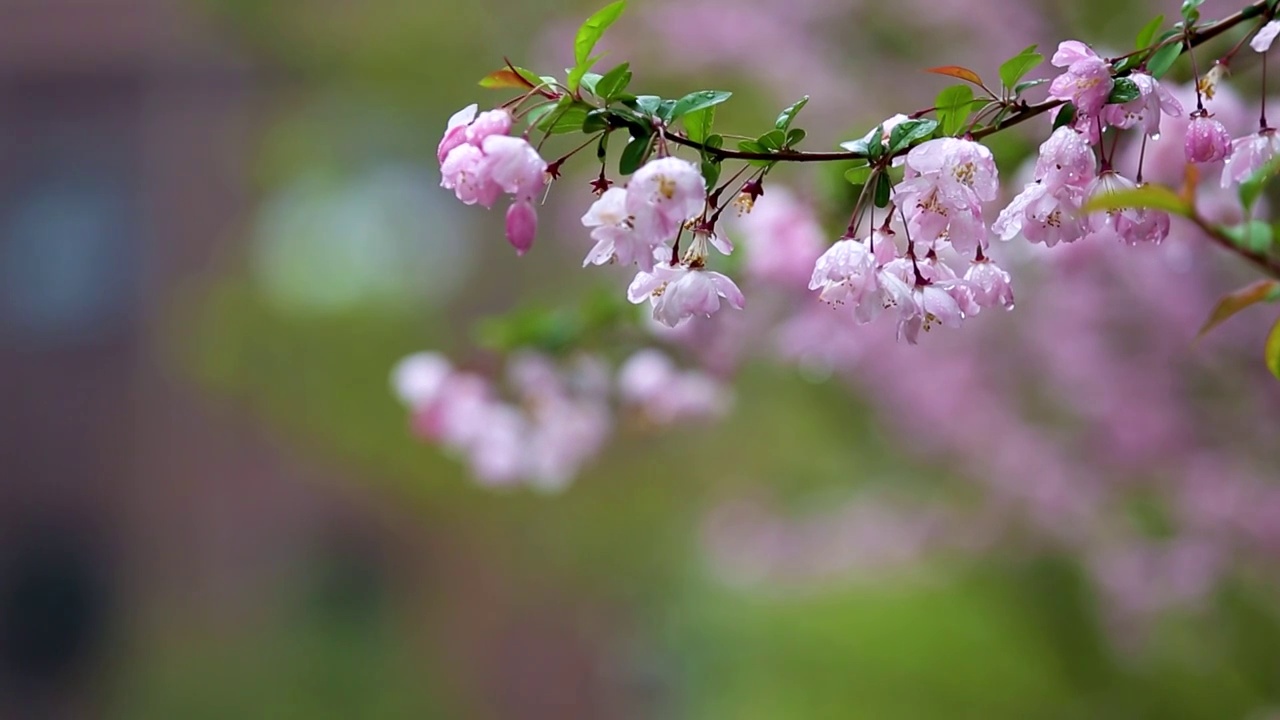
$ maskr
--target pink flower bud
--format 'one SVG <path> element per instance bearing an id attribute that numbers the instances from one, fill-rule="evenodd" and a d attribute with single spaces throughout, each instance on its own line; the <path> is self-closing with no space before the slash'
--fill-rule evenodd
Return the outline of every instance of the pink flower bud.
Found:
<path id="1" fill-rule="evenodd" d="M 522 199 L 512 204 L 509 208 L 506 215 L 506 236 L 508 241 L 515 249 L 518 255 L 522 255 L 529 250 L 534 241 L 537 228 L 537 214 L 532 202 L 527 199 Z"/>
<path id="2" fill-rule="evenodd" d="M 1190 122 L 1185 139 L 1184 149 L 1187 163 L 1208 163 L 1220 161 L 1227 157 L 1231 148 L 1231 137 L 1225 127 L 1218 121 L 1204 114 L 1198 114 Z"/>

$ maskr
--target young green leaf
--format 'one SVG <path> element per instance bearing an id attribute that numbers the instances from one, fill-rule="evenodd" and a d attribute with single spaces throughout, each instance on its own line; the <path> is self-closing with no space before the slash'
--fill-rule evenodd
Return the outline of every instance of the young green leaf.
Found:
<path id="1" fill-rule="evenodd" d="M 1240 224 L 1220 228 L 1223 234 L 1239 247 L 1257 253 L 1265 253 L 1269 251 L 1274 241 L 1274 232 L 1272 226 L 1260 220 L 1252 220 Z"/>
<path id="2" fill-rule="evenodd" d="M 1173 65 L 1180 55 L 1182 50 L 1182 42 L 1177 42 L 1166 45 L 1152 55 L 1152 56 L 1147 62 L 1147 69 L 1150 74 L 1157 79 L 1163 76 Z"/>
<path id="3" fill-rule="evenodd" d="M 1241 184 L 1238 192 L 1245 215 L 1250 217 L 1254 206 L 1267 185 L 1280 171 L 1280 158 L 1273 158 L 1256 171 Z"/>
<path id="4" fill-rule="evenodd" d="M 605 73 L 596 84 L 592 92 L 607 102 L 615 99 L 623 93 L 632 79 L 632 74 L 629 69 L 629 63 L 624 62 Z"/>
<path id="5" fill-rule="evenodd" d="M 652 144 L 653 135 L 645 135 L 641 137 L 634 137 L 625 147 L 619 161 L 619 170 L 622 175 L 631 175 L 643 165 Z"/>
<path id="6" fill-rule="evenodd" d="M 598 11 L 587 19 L 579 29 L 576 35 L 574 43 L 575 63 L 580 66 L 588 62 L 592 51 L 608 27 L 620 17 L 626 5 L 626 0 L 617 0 Z"/>
<path id="7" fill-rule="evenodd" d="M 756 139 L 757 144 L 765 150 L 772 152 L 781 149 L 785 142 L 786 138 L 785 134 L 780 130 L 774 129 L 762 135 Z"/>
<path id="8" fill-rule="evenodd" d="M 545 117 L 538 123 L 537 128 L 552 134 L 561 134 L 581 131 L 587 119 L 588 112 L 592 110 L 592 106 L 579 102 L 571 101 L 567 103 L 562 102 L 559 108 Z"/>
<path id="9" fill-rule="evenodd" d="M 1171 189 L 1157 185 L 1145 185 L 1136 188 L 1096 194 L 1085 203 L 1081 210 L 1082 215 L 1099 211 L 1132 208 L 1150 208 L 1190 217 L 1193 209 L 1190 204 Z"/>
<path id="10" fill-rule="evenodd" d="M 1275 301 L 1280 295 L 1280 282 L 1268 279 L 1258 281 L 1222 297 L 1216 304 L 1207 320 L 1197 334 L 1197 338 L 1201 338 L 1213 329 L 1228 319 L 1246 308 L 1259 303 Z"/>
<path id="11" fill-rule="evenodd" d="M 876 177 L 876 185 L 874 191 L 874 200 L 876 207 L 883 208 L 888 206 L 891 195 L 891 183 L 886 173 L 879 173 Z"/>
<path id="12" fill-rule="evenodd" d="M 587 114 L 582 125 L 582 133 L 591 134 L 605 130 L 609 127 L 609 114 L 607 110 L 596 108 L 587 112 Z"/>
<path id="13" fill-rule="evenodd" d="M 1119 78 L 1114 81 L 1112 90 L 1108 98 L 1107 102 L 1113 104 L 1123 104 L 1139 98 L 1141 95 L 1141 91 L 1137 84 L 1132 80 L 1128 78 Z"/>
<path id="14" fill-rule="evenodd" d="M 1143 49 L 1149 47 L 1154 39 L 1164 21 L 1164 15 L 1158 15 L 1141 29 L 1136 38 L 1135 45 L 1135 49 Z"/>
<path id="15" fill-rule="evenodd" d="M 903 121 L 894 127 L 890 134 L 889 147 L 889 153 L 894 154 L 908 147 L 916 141 L 929 137 L 938 128 L 938 122 L 930 119 L 917 119 Z"/>
<path id="16" fill-rule="evenodd" d="M 787 131 L 797 115 L 809 100 L 809 96 L 807 95 L 784 109 L 775 122 L 775 128 L 783 131 Z"/>
<path id="17" fill-rule="evenodd" d="M 1050 81 L 1047 79 L 1037 79 L 1035 80 L 1023 81 L 1018 83 L 1013 89 L 1014 99 L 1019 97 L 1027 90 Z"/>
<path id="18" fill-rule="evenodd" d="M 1204 0 L 1184 0 L 1181 9 L 1181 14 L 1185 22 L 1189 26 L 1194 24 L 1199 20 L 1200 14 L 1198 8 L 1203 4 Z"/>
<path id="19" fill-rule="evenodd" d="M 657 96 L 651 95 L 641 95 L 636 98 L 634 102 L 636 106 L 644 115 L 649 116 L 657 115 L 663 99 Z"/>
<path id="20" fill-rule="evenodd" d="M 690 93 L 676 101 L 666 120 L 673 121 L 680 118 L 688 113 L 717 105 L 724 102 L 731 97 L 732 93 L 724 91 L 703 90 Z"/>
<path id="21" fill-rule="evenodd" d="M 702 142 L 710 135 L 716 111 L 715 106 L 711 106 L 685 114 L 682 119 L 687 137 L 696 142 Z"/>
<path id="22" fill-rule="evenodd" d="M 596 86 L 602 77 L 599 73 L 584 72 L 578 80 L 578 86 L 593 94 L 598 94 Z M 571 74 L 574 71 L 570 70 Z"/>
<path id="23" fill-rule="evenodd" d="M 1061 127 L 1067 126 L 1074 122 L 1077 112 L 1074 103 L 1066 102 L 1062 106 L 1054 118 L 1053 125 L 1053 129 L 1055 130 Z"/>
<path id="24" fill-rule="evenodd" d="M 878 125 L 873 131 L 867 144 L 867 153 L 869 158 L 874 159 L 881 157 L 884 151 L 883 138 L 883 125 Z"/>
<path id="25" fill-rule="evenodd" d="M 1044 56 L 1034 51 L 1037 45 L 1032 45 L 1002 64 L 999 69 L 999 75 L 1005 88 L 1013 88 L 1030 71 L 1043 62 Z"/>
<path id="26" fill-rule="evenodd" d="M 714 162 L 702 162 L 700 168 L 707 187 L 712 189 L 720 177 L 721 169 L 720 163 Z"/>
<path id="27" fill-rule="evenodd" d="M 872 170 L 871 165 L 861 165 L 846 170 L 843 177 L 850 183 L 854 185 L 864 185 L 870 177 Z"/>
<path id="28" fill-rule="evenodd" d="M 520 69 L 502 68 L 487 75 L 479 81 L 479 85 L 484 88 L 491 89 L 508 89 L 512 88 L 531 89 L 539 84 L 537 77 L 533 76 L 532 81 L 525 75 L 517 71 Z"/>
<path id="29" fill-rule="evenodd" d="M 791 148 L 797 145 L 807 137 L 807 133 L 804 129 L 798 128 L 794 128 L 787 131 L 785 143 L 785 147 Z"/>
<path id="30" fill-rule="evenodd" d="M 971 110 L 974 97 L 971 88 L 966 85 L 955 85 L 944 89 L 939 94 L 935 102 L 936 114 L 943 135 L 952 136 L 963 130 Z"/>

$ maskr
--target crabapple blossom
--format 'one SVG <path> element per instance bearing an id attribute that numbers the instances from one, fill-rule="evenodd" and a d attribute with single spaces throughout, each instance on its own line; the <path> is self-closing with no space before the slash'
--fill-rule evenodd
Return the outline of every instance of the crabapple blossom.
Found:
<path id="1" fill-rule="evenodd" d="M 633 219 L 634 226 L 643 234 L 661 236 L 665 239 L 674 237 L 685 222 L 703 209 L 706 194 L 705 181 L 698 167 L 688 161 L 673 157 L 652 159 L 635 173 L 626 185 L 625 210 Z"/>
<path id="2" fill-rule="evenodd" d="M 484 153 L 480 148 L 469 144 L 462 144 L 450 150 L 441 166 L 442 179 L 441 186 L 453 190 L 458 200 L 468 205 L 478 204 L 487 208 L 491 208 L 502 192 L 502 188 L 489 177 Z"/>
<path id="3" fill-rule="evenodd" d="M 1086 45 L 1078 41 L 1063 41 L 1051 59 L 1051 65 L 1067 69 L 1052 81 L 1049 88 L 1049 96 L 1054 99 L 1069 101 L 1074 104 L 1079 115 L 1089 117 L 1096 116 L 1106 103 L 1114 84 L 1111 66 Z"/>
<path id="4" fill-rule="evenodd" d="M 652 270 L 655 250 L 665 242 L 666 238 L 661 235 L 639 233 L 626 209 L 627 192 L 624 188 L 614 187 L 608 189 L 595 201 L 581 220 L 584 226 L 591 228 L 590 237 L 597 242 L 584 259 L 583 265 L 602 265 L 614 261 L 625 264 L 635 264 L 645 271 Z"/>
<path id="5" fill-rule="evenodd" d="M 484 139 L 492 135 L 507 136 L 512 126 L 512 116 L 504 109 L 497 109 L 480 113 L 466 128 L 465 134 L 467 143 L 480 146 Z"/>
<path id="6" fill-rule="evenodd" d="M 1274 128 L 1265 128 L 1256 133 L 1245 137 L 1238 138 L 1232 142 L 1230 156 L 1223 169 L 1220 185 L 1224 188 L 1244 182 L 1268 164 L 1280 151 L 1280 140 Z"/>
<path id="7" fill-rule="evenodd" d="M 991 259 L 985 257 L 972 262 L 964 276 L 964 280 L 971 292 L 973 301 L 980 307 L 989 308 L 1000 306 L 1008 310 L 1013 309 L 1014 300 L 1009 273 L 1000 267 Z"/>
<path id="8" fill-rule="evenodd" d="M 751 213 L 735 221 L 734 226 L 744 241 L 746 255 L 744 268 L 748 277 L 783 288 L 803 288 L 813 271 L 815 261 L 823 252 L 825 232 L 808 206 L 783 189 L 771 189 L 769 195 L 757 203 Z"/>
<path id="9" fill-rule="evenodd" d="M 993 232 L 1003 240 L 1011 240 L 1020 235 L 1030 242 L 1052 247 L 1060 242 L 1069 243 L 1080 239 L 1087 231 L 1080 212 L 1086 197 L 1084 189 L 1064 184 L 1054 191 L 1043 181 L 1033 181 L 1001 212 L 992 227 Z"/>
<path id="10" fill-rule="evenodd" d="M 468 125 L 475 119 L 478 108 L 478 104 L 472 104 L 452 115 L 447 124 L 446 132 L 438 146 L 437 153 L 437 161 L 443 165 L 446 158 L 451 150 L 461 145 L 468 143 L 467 135 Z"/>
<path id="11" fill-rule="evenodd" d="M 731 399 L 725 388 L 708 375 L 695 370 L 680 371 L 667 355 L 655 349 L 649 348 L 638 351 L 626 360 L 619 369 L 617 379 L 620 397 L 624 403 L 639 409 L 647 420 L 662 425 L 683 421 L 708 419 L 720 416 L 728 409 Z"/>
<path id="12" fill-rule="evenodd" d="M 914 242 L 928 247 L 945 240 L 959 252 L 971 252 L 987 244 L 987 230 L 982 217 L 982 202 L 994 200 L 998 193 L 998 175 L 993 156 L 989 149 L 974 141 L 951 138 L 940 138 L 920 144 L 907 153 L 905 178 L 895 189 L 898 204 L 906 212 L 909 234 Z"/>
<path id="13" fill-rule="evenodd" d="M 635 304 L 649 300 L 652 305 L 654 318 L 668 327 L 673 327 L 693 316 L 709 316 L 719 311 L 722 297 L 732 308 L 743 309 L 745 302 L 743 293 L 731 279 L 720 273 L 708 270 L 699 264 L 691 265 L 681 263 L 676 265 L 662 264 L 655 266 L 651 272 L 642 271 L 638 273 L 628 289 L 628 299 Z"/>
<path id="14" fill-rule="evenodd" d="M 1128 244 L 1159 243 L 1168 235 L 1170 224 L 1168 213 L 1148 208 L 1133 208 L 1127 207 L 1092 213 L 1085 220 L 1089 238 L 1096 238 L 1106 241 L 1118 240 Z M 1086 191 L 1086 196 L 1091 197 L 1135 189 L 1137 184 L 1114 171 L 1107 171 L 1100 174 Z"/>
<path id="15" fill-rule="evenodd" d="M 814 264 L 809 286 L 809 290 L 820 290 L 819 299 L 834 306 L 841 305 L 850 305 L 855 318 L 861 323 L 870 322 L 881 308 L 880 286 L 877 281 L 878 264 L 875 253 L 868 247 L 867 241 L 850 238 L 844 238 L 832 245 Z"/>
<path id="16" fill-rule="evenodd" d="M 1191 120 L 1187 129 L 1184 146 L 1186 161 L 1194 164 L 1217 162 L 1227 157 L 1231 149 L 1231 137 L 1222 123 L 1204 113 L 1197 113 Z"/>
<path id="17" fill-rule="evenodd" d="M 1126 103 L 1105 105 L 1100 114 L 1100 119 L 1105 125 L 1122 129 L 1138 126 L 1149 136 L 1156 136 L 1160 133 L 1161 119 L 1164 114 L 1176 117 L 1182 115 L 1183 108 L 1180 102 L 1157 80 L 1148 74 L 1136 72 L 1127 77 L 1137 86 L 1140 93 L 1139 97 Z"/>
<path id="18" fill-rule="evenodd" d="M 506 236 L 509 242 L 515 249 L 518 255 L 523 255 L 532 245 L 537 231 L 537 213 L 531 201 L 527 197 L 516 201 L 508 209 L 506 216 Z"/>
<path id="19" fill-rule="evenodd" d="M 544 187 L 547 164 L 526 139 L 503 135 L 489 135 L 484 137 L 480 146 L 485 156 L 482 171 L 487 178 L 499 186 L 503 191 L 520 199 L 531 198 Z"/>
<path id="20" fill-rule="evenodd" d="M 1074 129 L 1065 126 L 1056 129 L 1040 147 L 1034 170 L 1034 180 L 1042 181 L 1051 189 L 1057 189 L 1064 185 L 1084 188 L 1096 175 L 1096 160 L 1094 152 L 1085 137 Z"/>

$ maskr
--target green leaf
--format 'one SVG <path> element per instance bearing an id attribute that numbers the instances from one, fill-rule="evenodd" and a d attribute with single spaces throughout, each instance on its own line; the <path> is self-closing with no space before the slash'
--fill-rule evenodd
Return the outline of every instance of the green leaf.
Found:
<path id="1" fill-rule="evenodd" d="M 506 89 L 511 88 L 530 89 L 540 84 L 540 79 L 528 71 L 520 68 L 513 69 L 504 67 L 487 75 L 479 81 L 479 85 L 484 88 L 491 89 Z"/>
<path id="2" fill-rule="evenodd" d="M 559 103 L 556 111 L 549 114 L 538 123 L 536 127 L 551 134 L 561 134 L 581 131 L 587 119 L 588 113 L 595 108 L 590 105 L 575 101 L 567 97 Z"/>
<path id="3" fill-rule="evenodd" d="M 1272 226 L 1260 220 L 1252 220 L 1248 222 L 1219 228 L 1223 234 L 1239 247 L 1258 253 L 1265 253 L 1269 251 L 1274 241 L 1274 232 Z"/>
<path id="4" fill-rule="evenodd" d="M 1075 119 L 1077 111 L 1074 103 L 1068 102 L 1063 104 L 1054 118 L 1053 125 L 1054 130 L 1071 124 Z"/>
<path id="5" fill-rule="evenodd" d="M 724 102 L 731 97 L 732 93 L 725 91 L 703 90 L 687 94 L 676 102 L 667 120 L 672 122 L 691 112 L 715 106 Z"/>
<path id="6" fill-rule="evenodd" d="M 889 147 L 889 154 L 895 154 L 919 140 L 929 137 L 938 128 L 938 122 L 930 119 L 916 119 L 903 121 L 894 127 L 890 134 Z"/>
<path id="7" fill-rule="evenodd" d="M 879 173 L 876 178 L 876 184 L 874 192 L 874 200 L 876 207 L 882 208 L 886 207 L 889 203 L 891 195 L 891 183 L 886 173 Z"/>
<path id="8" fill-rule="evenodd" d="M 1089 199 L 1081 210 L 1082 214 L 1131 208 L 1151 208 L 1189 217 L 1193 210 L 1189 203 L 1169 188 L 1157 185 L 1145 185 L 1132 189 L 1098 193 Z"/>
<path id="9" fill-rule="evenodd" d="M 810 99 L 808 95 L 804 95 L 801 99 L 784 109 L 775 121 L 775 128 L 783 131 L 787 131 L 797 115 Z"/>
<path id="10" fill-rule="evenodd" d="M 782 130 L 774 129 L 762 135 L 756 139 L 757 144 L 765 150 L 772 152 L 776 151 L 782 148 L 786 140 L 786 136 Z"/>
<path id="11" fill-rule="evenodd" d="M 592 90 L 593 94 L 607 101 L 612 101 L 623 93 L 632 79 L 632 74 L 629 69 L 629 63 L 624 62 L 610 70 L 601 77 Z"/>
<path id="12" fill-rule="evenodd" d="M 1150 74 L 1157 79 L 1163 76 L 1173 65 L 1180 55 L 1182 50 L 1182 41 L 1166 45 L 1152 55 L 1152 56 L 1147 62 L 1147 69 Z"/>
<path id="13" fill-rule="evenodd" d="M 854 185 L 864 185 L 870 177 L 872 170 L 871 165 L 861 165 L 846 170 L 843 177 L 850 183 Z"/>
<path id="14" fill-rule="evenodd" d="M 701 172 L 704 178 L 707 188 L 713 188 L 718 180 L 721 172 L 721 165 L 717 162 L 703 162 L 701 165 Z"/>
<path id="15" fill-rule="evenodd" d="M 1113 104 L 1123 104 L 1138 99 L 1141 95 L 1141 91 L 1137 84 L 1132 80 L 1128 78 L 1119 78 L 1114 81 L 1113 87 L 1109 96 L 1107 102 Z"/>
<path id="16" fill-rule="evenodd" d="M 1143 49 L 1150 46 L 1164 21 L 1164 15 L 1158 15 L 1141 29 L 1136 38 L 1135 45 L 1135 49 Z"/>
<path id="17" fill-rule="evenodd" d="M 867 149 L 868 157 L 872 159 L 876 159 L 882 156 L 884 152 L 883 137 L 883 125 L 878 125 L 871 134 L 867 144 Z"/>
<path id="18" fill-rule="evenodd" d="M 582 125 L 582 133 L 591 134 L 605 130 L 610 126 L 608 120 L 609 114 L 607 110 L 596 108 L 589 111 L 586 116 Z"/>
<path id="19" fill-rule="evenodd" d="M 743 140 L 738 142 L 737 147 L 739 151 L 750 153 L 764 153 L 768 151 L 760 145 L 756 140 Z"/>
<path id="20" fill-rule="evenodd" d="M 574 43 L 575 61 L 577 65 L 581 66 L 588 62 L 592 51 L 608 27 L 620 17 L 626 5 L 626 0 L 617 0 L 598 11 L 587 19 L 579 29 L 576 35 Z"/>
<path id="21" fill-rule="evenodd" d="M 525 119 L 531 127 L 537 127 L 543 119 L 544 119 L 552 112 L 562 107 L 559 103 L 548 103 L 534 108 L 528 112 Z"/>
<path id="22" fill-rule="evenodd" d="M 602 77 L 601 75 L 596 73 L 586 72 L 581 77 L 579 80 L 579 87 L 586 90 L 592 94 L 596 94 L 596 86 Z"/>
<path id="23" fill-rule="evenodd" d="M 716 134 L 711 134 L 706 137 L 704 143 L 707 147 L 719 149 L 723 146 L 724 139 L 722 135 Z"/>
<path id="24" fill-rule="evenodd" d="M 1022 95 L 1022 93 L 1029 89 L 1048 82 L 1048 79 L 1035 79 L 1037 80 L 1024 81 L 1017 84 L 1013 89 L 1014 97 L 1016 98 Z"/>
<path id="25" fill-rule="evenodd" d="M 1197 334 L 1197 338 L 1202 337 L 1214 328 L 1241 311 L 1250 306 L 1264 302 L 1274 302 L 1280 295 L 1280 282 L 1268 279 L 1258 281 L 1222 297 L 1216 304 L 1209 317 Z"/>
<path id="26" fill-rule="evenodd" d="M 652 134 L 632 139 L 625 147 L 619 161 L 619 171 L 624 175 L 630 175 L 640 168 L 649 152 L 653 138 Z"/>
<path id="27" fill-rule="evenodd" d="M 1000 65 L 999 72 L 1000 78 L 1006 88 L 1012 88 L 1031 70 L 1043 62 L 1044 56 L 1034 51 L 1037 45 L 1032 45 Z"/>
<path id="28" fill-rule="evenodd" d="M 1267 339 L 1264 351 L 1265 362 L 1267 367 L 1276 378 L 1280 380 L 1280 319 L 1276 323 L 1272 328 Z"/>
<path id="29" fill-rule="evenodd" d="M 711 134 L 716 108 L 712 106 L 686 113 L 682 119 L 687 137 L 696 142 L 702 142 Z"/>
<path id="30" fill-rule="evenodd" d="M 1181 9 L 1181 14 L 1185 22 L 1188 26 L 1192 25 L 1198 21 L 1200 16 L 1198 8 L 1203 4 L 1204 0 L 1184 0 Z"/>
<path id="31" fill-rule="evenodd" d="M 785 143 L 785 146 L 789 148 L 796 146 L 807 137 L 807 133 L 804 129 L 798 128 L 794 128 L 787 131 Z"/>
<path id="32" fill-rule="evenodd" d="M 935 104 L 937 118 L 942 130 L 943 135 L 952 136 L 958 134 L 965 127 L 974 98 L 972 90 L 968 85 L 953 85 L 941 91 L 937 97 Z"/>
<path id="33" fill-rule="evenodd" d="M 640 95 L 634 101 L 637 108 L 643 113 L 648 116 L 656 116 L 663 101 L 661 97 L 650 95 Z"/>

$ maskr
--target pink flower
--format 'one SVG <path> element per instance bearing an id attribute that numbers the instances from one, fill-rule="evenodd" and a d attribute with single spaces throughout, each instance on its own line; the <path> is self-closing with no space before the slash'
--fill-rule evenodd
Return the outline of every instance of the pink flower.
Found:
<path id="1" fill-rule="evenodd" d="M 943 286 L 936 284 L 917 284 L 912 290 L 913 303 L 909 311 L 901 316 L 898 328 L 899 339 L 904 339 L 910 344 L 917 344 L 920 330 L 927 332 L 939 325 L 956 328 L 962 324 L 963 314 L 957 301 Z"/>
<path id="2" fill-rule="evenodd" d="M 501 188 L 505 192 L 521 198 L 531 198 L 542 189 L 545 183 L 547 164 L 526 139 L 502 135 L 489 135 L 482 140 L 481 148 L 485 156 L 480 171 L 484 177 Z"/>
<path id="3" fill-rule="evenodd" d="M 728 408 L 730 399 L 725 388 L 706 374 L 695 371 L 680 371 L 666 355 L 656 349 L 644 349 L 635 353 L 623 363 L 618 372 L 619 395 L 624 403 L 639 408 L 648 420 L 660 424 L 715 418 L 723 414 Z"/>
<path id="4" fill-rule="evenodd" d="M 422 352 L 405 357 L 394 368 L 392 374 L 392 386 L 398 398 L 410 409 L 428 406 L 437 399 L 453 369 L 449 361 L 439 353 L 429 352 Z"/>
<path id="5" fill-rule="evenodd" d="M 875 255 L 868 247 L 866 241 L 846 238 L 832 245 L 815 263 L 809 284 L 809 290 L 820 290 L 820 299 L 834 306 L 843 305 L 851 306 L 855 318 L 862 324 L 871 321 L 881 308 L 882 302 L 877 281 L 878 264 Z"/>
<path id="6" fill-rule="evenodd" d="M 483 151 L 475 146 L 468 144 L 462 144 L 450 150 L 441 167 L 442 179 L 441 186 L 447 189 L 453 189 L 458 200 L 468 205 L 478 204 L 487 208 L 492 206 L 502 192 L 502 187 L 493 181 L 488 174 Z"/>
<path id="7" fill-rule="evenodd" d="M 661 246 L 666 238 L 659 235 L 645 235 L 636 231 L 631 218 L 626 209 L 627 190 L 615 187 L 609 189 L 595 201 L 581 220 L 583 225 L 592 229 L 589 236 L 597 242 L 584 259 L 583 265 L 601 265 L 615 261 L 625 264 L 635 264 L 645 271 L 652 271 L 655 249 Z"/>
<path id="8" fill-rule="evenodd" d="M 636 172 L 628 182 L 625 207 L 637 230 L 647 236 L 658 235 L 665 239 L 673 237 L 685 222 L 703 209 L 705 202 L 705 183 L 699 168 L 690 162 L 673 157 L 653 159 Z"/>
<path id="9" fill-rule="evenodd" d="M 475 103 L 454 114 L 448 122 L 446 132 L 438 146 L 437 154 L 438 162 L 443 164 L 450 151 L 467 142 L 467 133 L 468 125 L 475 118 L 478 107 Z"/>
<path id="10" fill-rule="evenodd" d="M 972 263 L 966 272 L 964 278 L 972 292 L 973 301 L 980 307 L 990 307 L 1001 306 L 1008 310 L 1012 310 L 1014 303 L 1010 275 L 989 258 L 983 258 Z"/>
<path id="11" fill-rule="evenodd" d="M 905 178 L 896 188 L 897 201 L 907 215 L 910 234 L 913 241 L 924 247 L 932 247 L 940 241 L 949 242 L 957 251 L 968 253 L 987 244 L 986 227 L 983 221 L 981 203 L 995 199 L 999 191 L 997 170 L 990 150 L 976 142 L 951 138 L 940 138 L 918 145 L 907 153 Z"/>
<path id="12" fill-rule="evenodd" d="M 1034 178 L 1043 182 L 1050 191 L 1056 190 L 1065 185 L 1083 187 L 1096 176 L 1096 161 L 1094 152 L 1085 137 L 1080 133 L 1069 127 L 1064 126 L 1057 129 L 1040 147 L 1034 170 Z"/>
<path id="13" fill-rule="evenodd" d="M 1063 185 L 1053 191 L 1042 181 L 1036 181 L 1029 184 L 1001 213 L 992 227 L 993 232 L 1003 240 L 1010 240 L 1020 234 L 1032 243 L 1042 243 L 1049 248 L 1061 242 L 1071 243 L 1082 237 L 1086 229 L 1080 210 L 1086 196 L 1084 190 L 1071 185 Z"/>
<path id="14" fill-rule="evenodd" d="M 529 250 L 534 241 L 537 228 L 537 213 L 531 201 L 525 197 L 511 204 L 506 215 L 506 236 L 508 241 L 516 251 L 518 255 L 522 255 Z"/>
<path id="15" fill-rule="evenodd" d="M 1056 67 L 1066 68 L 1065 72 L 1050 83 L 1049 96 L 1055 99 L 1072 101 L 1080 115 L 1095 116 L 1105 105 L 1113 86 L 1113 82 L 1110 65 L 1086 45 L 1077 41 L 1063 41 L 1050 61 Z"/>
<path id="16" fill-rule="evenodd" d="M 653 317 L 667 327 L 675 327 L 684 320 L 695 315 L 710 316 L 720 309 L 720 298 L 725 299 L 733 308 L 742 309 L 745 303 L 743 294 L 733 281 L 725 275 L 700 267 L 659 265 L 651 272 L 640 271 L 628 289 L 628 300 L 637 304 L 648 299 L 653 307 Z"/>
<path id="17" fill-rule="evenodd" d="M 1250 42 L 1250 47 L 1260 53 L 1268 52 L 1276 37 L 1280 33 L 1280 21 L 1272 20 L 1260 29 Z"/>
<path id="18" fill-rule="evenodd" d="M 1138 98 L 1124 104 L 1111 104 L 1104 107 L 1100 116 L 1103 123 L 1118 128 L 1126 128 L 1140 126 L 1147 135 L 1154 136 L 1159 134 L 1162 114 L 1167 114 L 1175 117 L 1183 115 L 1183 108 L 1177 99 L 1152 76 L 1141 73 L 1133 73 L 1129 77 L 1137 86 L 1141 94 Z"/>
<path id="19" fill-rule="evenodd" d="M 1184 145 L 1185 156 L 1188 163 L 1208 163 L 1220 161 L 1227 157 L 1231 149 L 1231 136 L 1221 123 L 1202 112 L 1196 114 L 1191 120 L 1187 130 Z"/>
<path id="20" fill-rule="evenodd" d="M 512 125 L 512 117 L 506 109 L 495 109 L 480 114 L 466 127 L 466 142 L 480 147 L 484 139 L 492 135 L 499 135 L 504 136 L 508 134 Z"/>
<path id="21" fill-rule="evenodd" d="M 1223 188 L 1246 181 L 1270 162 L 1280 151 L 1280 140 L 1274 128 L 1266 128 L 1255 134 L 1233 140 L 1230 156 L 1224 166 L 1221 182 Z"/>
<path id="22" fill-rule="evenodd" d="M 1168 213 L 1146 208 L 1120 208 L 1112 210 L 1092 213 L 1085 220 L 1089 238 L 1097 238 L 1108 241 L 1117 240 L 1130 244 L 1159 243 L 1168 235 L 1170 224 Z M 1113 171 L 1105 171 L 1085 190 L 1088 198 L 1137 188 L 1135 183 Z"/>

